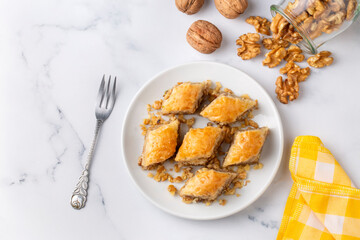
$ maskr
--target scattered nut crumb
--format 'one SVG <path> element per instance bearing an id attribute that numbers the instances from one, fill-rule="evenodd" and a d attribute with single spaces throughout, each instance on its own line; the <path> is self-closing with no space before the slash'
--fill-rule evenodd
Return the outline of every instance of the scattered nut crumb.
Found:
<path id="1" fill-rule="evenodd" d="M 147 176 L 151 178 L 155 177 L 154 176 L 152 173 L 148 173 L 148 175 Z"/>
<path id="2" fill-rule="evenodd" d="M 236 194 L 236 197 L 240 197 L 240 194 Z"/>
<path id="3" fill-rule="evenodd" d="M 171 195 L 175 196 L 175 195 L 177 191 L 176 187 L 173 185 L 169 185 L 168 188 L 167 188 Z"/>
<path id="4" fill-rule="evenodd" d="M 253 169 L 257 170 L 258 169 L 262 169 L 263 168 L 263 164 L 261 163 L 257 163 L 259 164 L 254 165 Z"/>
<path id="5" fill-rule="evenodd" d="M 219 201 L 219 205 L 225 206 L 227 202 L 227 200 L 225 199 L 220 199 Z"/>

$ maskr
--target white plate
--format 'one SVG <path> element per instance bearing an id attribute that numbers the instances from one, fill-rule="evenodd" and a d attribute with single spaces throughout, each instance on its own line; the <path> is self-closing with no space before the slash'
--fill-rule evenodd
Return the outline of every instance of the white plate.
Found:
<path id="1" fill-rule="evenodd" d="M 248 206 L 258 198 L 267 189 L 274 177 L 277 171 L 281 161 L 283 149 L 283 131 L 280 117 L 273 101 L 262 87 L 253 79 L 246 74 L 235 68 L 223 64 L 212 62 L 194 62 L 175 67 L 164 71 L 157 75 L 146 83 L 138 92 L 132 101 L 126 114 L 122 132 L 122 150 L 124 160 L 130 174 L 136 185 L 143 194 L 148 199 L 159 208 L 171 214 L 184 218 L 202 220 L 219 219 L 236 213 Z M 222 206 L 215 202 L 210 206 L 203 204 L 184 204 L 179 196 L 174 197 L 167 192 L 168 181 L 159 183 L 148 177 L 147 176 L 148 172 L 141 169 L 138 165 L 138 158 L 141 154 L 144 140 L 139 126 L 147 115 L 146 105 L 162 98 L 164 92 L 172 87 L 178 82 L 188 81 L 195 82 L 199 82 L 205 80 L 219 81 L 222 85 L 234 91 L 236 95 L 248 94 L 254 99 L 258 99 L 259 105 L 259 110 L 254 111 L 255 118 L 253 119 L 261 126 L 266 126 L 270 128 L 270 134 L 264 146 L 260 160 L 265 166 L 260 170 L 250 170 L 248 173 L 248 178 L 251 182 L 245 187 L 237 191 L 242 195 L 239 198 L 233 195 L 220 197 L 228 200 L 226 205 Z M 198 118 L 194 127 L 205 127 L 207 120 Z M 176 186 L 179 190 L 183 183 Z"/>

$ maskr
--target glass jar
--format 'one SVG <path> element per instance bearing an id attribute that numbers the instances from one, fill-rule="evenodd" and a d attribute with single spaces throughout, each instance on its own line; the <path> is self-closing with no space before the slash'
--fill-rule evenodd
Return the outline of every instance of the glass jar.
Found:
<path id="1" fill-rule="evenodd" d="M 360 14 L 360 0 L 282 0 L 279 5 L 271 5 L 271 12 L 274 18 L 273 19 L 272 29 L 273 33 L 274 31 L 279 35 L 286 35 L 286 31 L 293 29 L 294 33 L 299 35 L 297 40 L 291 41 L 292 43 L 296 44 L 306 52 L 316 54 L 318 48 L 326 42 L 345 30 L 355 21 Z M 277 20 L 279 24 L 273 23 Z M 285 22 L 289 25 L 287 28 Z M 280 24 L 282 20 L 284 24 Z M 291 27 L 288 23 L 292 25 Z"/>

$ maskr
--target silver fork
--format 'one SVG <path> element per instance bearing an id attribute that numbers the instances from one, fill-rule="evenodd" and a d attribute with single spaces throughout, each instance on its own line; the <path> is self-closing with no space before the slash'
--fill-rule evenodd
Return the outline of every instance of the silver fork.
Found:
<path id="1" fill-rule="evenodd" d="M 112 112 L 115 103 L 116 97 L 116 76 L 112 84 L 111 75 L 107 82 L 105 79 L 105 75 L 104 75 L 99 89 L 95 111 L 96 119 L 97 119 L 95 131 L 94 136 L 88 158 L 83 171 L 76 186 L 71 199 L 71 206 L 75 209 L 80 209 L 84 207 L 87 199 L 87 193 L 89 177 L 89 170 L 92 158 L 93 158 L 94 152 L 96 145 L 99 132 L 102 125 Z"/>

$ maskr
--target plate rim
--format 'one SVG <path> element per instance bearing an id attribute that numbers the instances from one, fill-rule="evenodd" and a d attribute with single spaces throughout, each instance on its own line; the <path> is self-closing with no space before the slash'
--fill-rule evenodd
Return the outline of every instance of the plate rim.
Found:
<path id="1" fill-rule="evenodd" d="M 142 195 L 154 205 L 163 211 L 172 215 L 186 219 L 197 220 L 212 220 L 224 218 L 238 213 L 246 208 L 256 201 L 268 188 L 273 181 L 279 169 L 280 165 L 282 161 L 284 144 L 284 136 L 282 120 L 278 110 L 273 100 L 265 89 L 253 78 L 246 73 L 241 70 L 237 68 L 224 63 L 217 62 L 204 60 L 205 61 L 193 61 L 181 64 L 171 67 L 165 69 L 156 74 L 144 83 L 138 90 L 130 102 L 125 114 L 121 130 L 121 147 L 122 157 L 126 167 L 127 171 L 136 187 L 140 191 Z M 156 79 L 162 75 L 170 71 L 183 67 L 190 65 L 194 65 L 198 64 L 212 64 L 238 71 L 245 75 L 253 81 L 266 96 L 270 100 L 270 104 L 274 110 L 275 116 L 279 122 L 280 152 L 279 160 L 277 161 L 275 166 L 270 176 L 269 180 L 259 192 L 255 195 L 253 199 L 241 207 L 230 212 L 225 214 L 219 215 L 212 217 L 192 216 L 184 215 L 180 213 L 175 212 L 165 207 L 158 203 L 145 193 L 136 180 L 134 176 L 130 170 L 129 166 L 126 160 L 125 151 L 124 153 L 125 145 L 125 128 L 128 124 L 129 113 L 139 95 Z"/>

